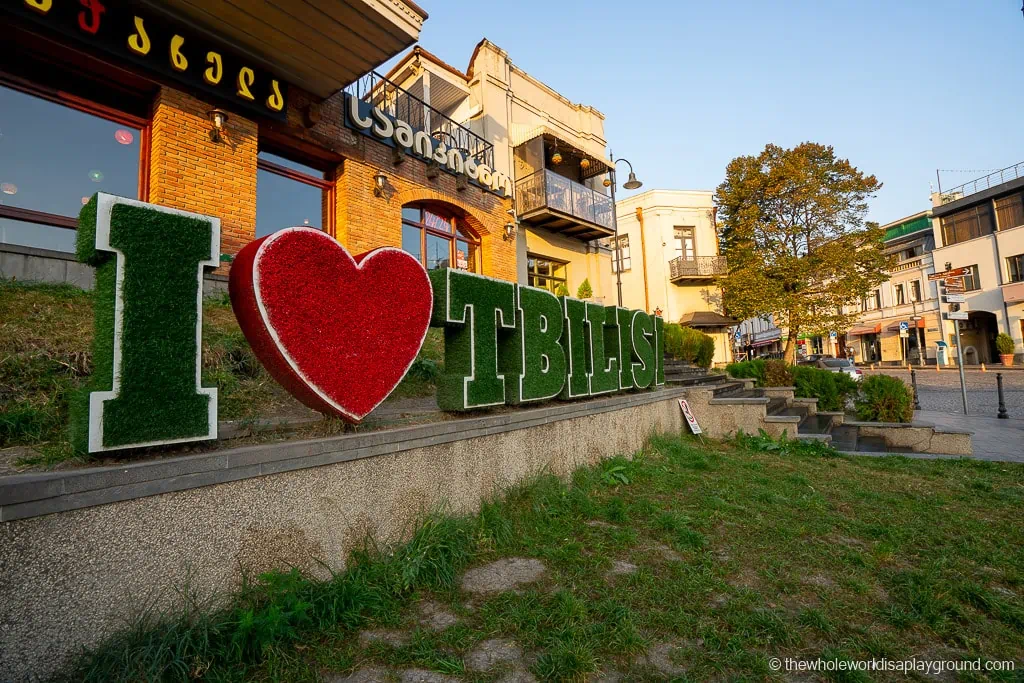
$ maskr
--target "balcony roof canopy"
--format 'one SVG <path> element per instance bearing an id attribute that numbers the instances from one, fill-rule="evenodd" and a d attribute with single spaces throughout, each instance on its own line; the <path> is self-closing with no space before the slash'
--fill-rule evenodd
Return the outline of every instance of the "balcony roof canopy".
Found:
<path id="1" fill-rule="evenodd" d="M 426 13 L 410 0 L 233 0 L 141 0 L 154 11 L 188 23 L 212 38 L 230 41 L 236 51 L 282 79 L 321 98 L 326 98 L 400 52 L 418 39 Z"/>
<path id="2" fill-rule="evenodd" d="M 679 320 L 680 325 L 693 328 L 711 328 L 728 327 L 733 326 L 739 323 L 737 319 L 711 311 L 694 311 L 683 315 Z"/>
<path id="3" fill-rule="evenodd" d="M 592 162 L 590 168 L 580 174 L 584 179 L 607 173 L 613 168 L 612 162 L 599 155 L 580 148 L 579 144 L 568 139 L 570 136 L 561 133 L 547 124 L 543 124 L 536 126 L 528 126 L 520 124 L 512 124 L 511 137 L 511 147 L 517 147 L 538 137 L 543 137 L 546 150 L 553 150 L 556 146 L 565 158 L 564 163 L 574 161 L 578 164 L 584 157 Z"/>

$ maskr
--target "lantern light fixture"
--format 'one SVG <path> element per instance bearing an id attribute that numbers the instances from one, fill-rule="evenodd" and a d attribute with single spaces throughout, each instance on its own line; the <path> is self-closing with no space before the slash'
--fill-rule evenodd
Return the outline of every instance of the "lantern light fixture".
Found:
<path id="1" fill-rule="evenodd" d="M 580 161 L 580 167 L 584 172 L 588 170 L 591 164 L 590 160 L 585 157 Z"/>
<path id="2" fill-rule="evenodd" d="M 515 222 L 511 221 L 506 223 L 504 227 L 504 232 L 503 239 L 506 241 L 513 241 L 516 237 L 517 231 L 517 227 Z"/>
<path id="3" fill-rule="evenodd" d="M 387 182 L 387 176 L 379 171 L 373 176 L 374 184 L 373 192 L 376 197 L 383 197 Z"/>
<path id="4" fill-rule="evenodd" d="M 209 111 L 208 115 L 213 125 L 210 131 L 210 138 L 212 142 L 217 143 L 221 142 L 224 127 L 229 118 L 228 114 L 220 109 L 216 108 Z"/>

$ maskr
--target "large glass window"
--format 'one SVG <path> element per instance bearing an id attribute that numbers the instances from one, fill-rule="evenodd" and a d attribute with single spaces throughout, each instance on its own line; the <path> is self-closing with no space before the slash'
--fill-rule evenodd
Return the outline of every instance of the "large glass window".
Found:
<path id="1" fill-rule="evenodd" d="M 100 107 L 91 108 L 90 113 L 0 85 L 0 242 L 63 251 L 73 251 L 78 213 L 95 192 L 100 191 L 130 198 L 139 198 L 141 157 L 143 148 L 144 121 L 114 113 L 99 115 Z"/>
<path id="2" fill-rule="evenodd" d="M 567 290 L 567 263 L 541 256 L 530 254 L 528 258 L 528 286 L 546 289 L 558 295 L 560 287 Z"/>
<path id="3" fill-rule="evenodd" d="M 470 231 L 464 220 L 453 213 L 434 205 L 409 205 L 402 208 L 402 249 L 412 254 L 421 261 L 428 270 L 450 267 L 479 273 L 479 241 Z"/>
<path id="4" fill-rule="evenodd" d="M 311 167 L 262 151 L 258 155 L 257 174 L 256 237 L 261 237 L 288 227 L 311 227 L 331 232 L 332 203 L 330 199 L 331 183 L 327 181 L 323 172 Z"/>
<path id="5" fill-rule="evenodd" d="M 1019 282 L 1024 280 L 1024 253 L 1007 258 L 1008 282 Z"/>
<path id="6" fill-rule="evenodd" d="M 989 203 L 984 203 L 949 215 L 941 218 L 941 223 L 944 246 L 947 246 L 990 234 L 994 231 L 994 226 L 992 213 Z"/>
<path id="7" fill-rule="evenodd" d="M 1022 195 L 1020 193 L 995 200 L 995 206 L 998 225 L 998 230 L 1005 230 L 1024 225 L 1024 202 L 1022 202 Z"/>
<path id="8" fill-rule="evenodd" d="M 618 237 L 617 244 L 613 238 L 613 260 L 612 264 L 613 272 L 617 271 L 620 264 L 623 271 L 629 271 L 631 268 L 631 259 L 629 241 L 628 235 L 623 235 Z"/>

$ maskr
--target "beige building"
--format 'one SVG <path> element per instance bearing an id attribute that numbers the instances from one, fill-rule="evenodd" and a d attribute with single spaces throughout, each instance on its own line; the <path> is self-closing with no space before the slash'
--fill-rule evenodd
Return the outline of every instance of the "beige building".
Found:
<path id="1" fill-rule="evenodd" d="M 712 191 L 650 190 L 617 201 L 619 251 L 613 258 L 613 272 L 621 260 L 623 306 L 653 312 L 660 311 L 665 320 L 697 328 L 711 335 L 716 340 L 715 363 L 728 363 L 732 357 L 731 329 L 738 322 L 723 315 L 721 291 L 715 284 L 715 276 L 727 274 L 726 261 L 719 253 Z"/>
<path id="2" fill-rule="evenodd" d="M 574 103 L 514 65 L 507 52 L 485 39 L 478 44 L 464 73 L 421 48 L 414 48 L 394 66 L 387 78 L 436 110 L 494 145 L 494 171 L 508 179 L 515 198 L 518 282 L 557 291 L 563 286 L 574 297 L 585 279 L 591 284 L 594 298 L 611 304 L 616 300 L 610 253 L 600 240 L 613 235 L 612 204 L 604 184 L 611 166 L 607 158 L 603 114 L 590 106 Z"/>
<path id="3" fill-rule="evenodd" d="M 998 333 L 1007 333 L 1014 339 L 1017 359 L 1024 353 L 1024 162 L 952 189 L 933 194 L 932 225 L 935 243 L 934 258 L 937 270 L 965 268 L 968 274 L 964 277 L 967 320 L 960 322 L 965 364 L 998 362 L 994 339 Z M 955 345 L 955 330 L 952 321 L 943 321 L 943 336 L 951 348 Z"/>
<path id="4" fill-rule="evenodd" d="M 929 211 L 923 211 L 885 225 L 885 252 L 894 258 L 895 263 L 889 273 L 889 279 L 861 299 L 859 320 L 850 330 L 825 344 L 823 352 L 839 356 L 852 352 L 856 361 L 861 363 L 904 364 L 935 363 L 941 335 L 937 288 L 927 277 L 935 271 L 932 251 L 935 245 Z M 901 335 L 901 323 L 906 325 L 906 336 Z"/>

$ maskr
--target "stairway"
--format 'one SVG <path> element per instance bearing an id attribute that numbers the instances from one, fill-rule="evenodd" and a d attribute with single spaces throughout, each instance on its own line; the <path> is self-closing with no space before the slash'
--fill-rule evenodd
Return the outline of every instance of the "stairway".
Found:
<path id="1" fill-rule="evenodd" d="M 767 416 L 781 416 L 798 417 L 795 438 L 802 438 L 824 440 L 831 443 L 834 439 L 833 432 L 834 428 L 832 416 L 813 414 L 808 406 L 799 404 L 789 406 L 785 398 L 775 397 L 770 400 L 767 410 Z"/>
<path id="2" fill-rule="evenodd" d="M 897 453 L 914 452 L 909 448 L 903 448 L 887 445 L 885 439 L 877 436 L 860 436 L 858 427 L 849 425 L 840 425 L 832 428 L 832 445 L 838 450 L 846 452 L 887 453 Z"/>

